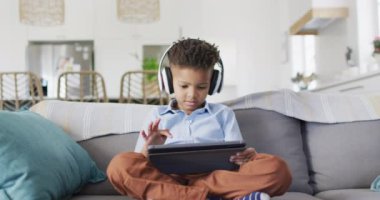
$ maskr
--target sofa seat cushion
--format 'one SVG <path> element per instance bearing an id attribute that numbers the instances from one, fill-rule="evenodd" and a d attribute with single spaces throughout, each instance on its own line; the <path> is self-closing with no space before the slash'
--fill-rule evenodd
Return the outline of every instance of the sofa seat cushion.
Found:
<path id="1" fill-rule="evenodd" d="M 306 123 L 304 128 L 305 150 L 308 159 L 311 177 L 311 183 L 316 193 L 328 190 L 335 190 L 351 188 L 369 188 L 372 182 L 380 173 L 380 161 L 379 157 L 380 147 L 380 120 L 374 120 L 372 121 L 364 121 L 332 124 L 316 123 Z"/>
<path id="2" fill-rule="evenodd" d="M 309 178 L 306 158 L 303 149 L 303 143 L 301 135 L 301 122 L 297 119 L 286 116 L 273 111 L 269 111 L 256 108 L 251 109 L 242 109 L 234 110 L 240 129 L 247 146 L 254 147 L 258 153 L 267 153 L 279 156 L 286 161 L 292 174 L 293 179 L 289 191 L 294 192 L 300 192 L 312 194 L 311 186 L 308 184 Z"/>
<path id="3" fill-rule="evenodd" d="M 94 160 L 98 167 L 104 171 L 106 171 L 108 164 L 113 157 L 118 154 L 122 152 L 133 151 L 135 146 L 136 141 L 138 136 L 138 132 L 130 132 L 132 133 L 116 134 L 99 137 L 94 138 L 87 140 L 79 142 L 79 143 L 89 154 Z M 86 185 L 80 192 L 80 194 L 87 195 L 117 195 L 118 193 L 113 187 L 108 180 L 99 183 Z"/>
<path id="4" fill-rule="evenodd" d="M 308 194 L 297 192 L 288 192 L 281 196 L 272 197 L 271 200 L 323 200 L 316 197 L 312 196 Z"/>
<path id="5" fill-rule="evenodd" d="M 379 192 L 375 192 L 368 189 L 345 189 L 341 190 L 332 190 L 321 192 L 315 195 L 318 197 L 325 200 L 357 200 L 361 199 L 366 200 L 379 200 L 380 198 L 380 194 Z"/>

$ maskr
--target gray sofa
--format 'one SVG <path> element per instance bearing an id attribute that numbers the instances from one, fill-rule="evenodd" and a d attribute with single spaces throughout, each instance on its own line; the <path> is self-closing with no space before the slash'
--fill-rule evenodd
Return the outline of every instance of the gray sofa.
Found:
<path id="1" fill-rule="evenodd" d="M 275 200 L 356 200 L 360 199 L 371 200 L 380 200 L 380 193 L 369 190 L 371 182 L 380 174 L 380 120 L 362 121 L 332 124 L 309 122 L 286 116 L 277 112 L 258 108 L 234 109 L 243 136 L 247 144 L 256 148 L 257 152 L 263 152 L 277 155 L 281 157 L 289 164 L 293 177 L 293 181 L 289 190 L 285 195 L 271 198 Z M 113 156 L 124 151 L 133 151 L 138 134 L 135 130 L 121 134 L 113 129 L 99 128 L 99 123 L 93 122 L 97 127 L 97 131 L 103 131 L 105 135 L 78 142 L 87 151 L 103 171 Z M 93 110 L 103 110 L 98 112 L 90 112 L 92 119 L 101 119 L 109 124 L 120 124 L 130 118 L 136 118 L 135 114 L 127 114 L 123 112 L 115 112 L 115 110 L 124 109 L 130 105 L 126 104 L 97 103 L 66 103 L 60 102 L 58 106 L 63 111 L 65 106 L 78 108 L 91 106 Z M 101 183 L 88 185 L 72 198 L 73 200 L 118 199 L 130 199 L 119 195 L 107 181 Z M 64 120 L 58 120 L 59 114 L 55 112 L 49 102 L 44 102 L 42 106 L 38 106 L 31 110 L 41 114 L 62 127 L 68 132 L 82 129 Z M 70 118 L 75 115 L 84 115 L 79 109 L 71 109 Z M 104 112 L 108 107 L 110 108 L 109 112 Z M 86 121 L 87 126 L 92 124 Z M 134 109 L 135 113 L 140 111 Z M 112 115 L 112 119 L 107 117 Z"/>

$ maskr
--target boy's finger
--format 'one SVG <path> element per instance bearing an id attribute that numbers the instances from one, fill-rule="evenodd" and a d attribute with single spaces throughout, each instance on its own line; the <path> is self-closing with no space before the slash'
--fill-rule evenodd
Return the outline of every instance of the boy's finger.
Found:
<path id="1" fill-rule="evenodd" d="M 154 130 L 158 129 L 159 124 L 160 122 L 160 118 L 157 118 L 154 122 L 152 126 L 153 131 Z"/>
<path id="2" fill-rule="evenodd" d="M 257 153 L 255 149 L 253 148 L 249 148 L 248 150 L 249 154 L 248 155 L 249 159 L 252 159 L 256 157 Z"/>
<path id="3" fill-rule="evenodd" d="M 172 136 L 170 132 L 166 129 L 162 130 L 159 131 L 160 135 L 167 136 L 165 137 L 170 137 L 171 139 Z"/>
<path id="4" fill-rule="evenodd" d="M 246 152 L 251 153 L 255 153 L 256 155 L 256 150 L 255 149 L 250 147 L 251 148 L 247 148 L 246 151 Z"/>
<path id="5" fill-rule="evenodd" d="M 144 130 L 141 130 L 140 133 L 145 141 L 147 140 L 147 136 Z"/>
<path id="6" fill-rule="evenodd" d="M 249 156 L 250 157 L 254 154 L 256 154 L 256 152 L 254 148 L 248 148 L 242 152 L 238 152 L 236 155 L 238 156 L 245 157 Z"/>
<path id="7" fill-rule="evenodd" d="M 238 165 L 240 165 L 244 164 L 243 160 L 235 160 L 234 163 Z"/>
<path id="8" fill-rule="evenodd" d="M 150 122 L 148 126 L 148 131 L 152 131 L 153 126 L 153 122 Z"/>

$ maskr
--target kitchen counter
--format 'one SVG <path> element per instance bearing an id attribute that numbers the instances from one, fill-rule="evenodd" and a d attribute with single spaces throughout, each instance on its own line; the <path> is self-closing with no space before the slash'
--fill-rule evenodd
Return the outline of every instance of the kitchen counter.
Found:
<path id="1" fill-rule="evenodd" d="M 311 90 L 309 91 L 316 92 L 327 92 L 331 93 L 336 92 L 359 93 L 368 93 L 379 92 L 380 94 L 380 70 L 376 70 L 376 71 L 369 72 L 364 74 L 362 74 L 348 78 L 343 80 L 335 81 L 328 83 L 322 84 Z"/>

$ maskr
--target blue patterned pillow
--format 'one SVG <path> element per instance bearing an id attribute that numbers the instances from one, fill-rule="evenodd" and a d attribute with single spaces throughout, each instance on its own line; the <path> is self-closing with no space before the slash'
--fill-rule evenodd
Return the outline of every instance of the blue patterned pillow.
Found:
<path id="1" fill-rule="evenodd" d="M 69 137 L 64 131 L 48 120 L 37 114 L 30 111 L 14 112 L 0 111 L 0 199 L 21 199 L 25 200 L 40 199 L 68 199 L 73 193 L 77 192 L 86 184 L 90 182 L 93 183 L 105 180 L 106 176 L 96 165 L 85 150 Z"/>

